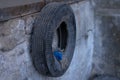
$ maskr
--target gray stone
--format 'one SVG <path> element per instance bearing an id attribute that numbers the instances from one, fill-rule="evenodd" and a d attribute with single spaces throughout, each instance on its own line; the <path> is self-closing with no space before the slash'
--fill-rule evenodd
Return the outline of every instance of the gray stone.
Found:
<path id="1" fill-rule="evenodd" d="M 31 15 L 16 19 L 13 19 L 0 24 L 0 31 L 1 29 L 0 36 L 0 75 L 0 79 L 3 80 L 74 80 L 87 80 L 90 74 L 92 62 L 93 46 L 93 32 L 94 26 L 93 21 L 93 11 L 89 1 L 85 1 L 74 4 L 71 4 L 71 8 L 72 7 L 75 14 L 77 26 L 77 32 L 76 47 L 73 59 L 69 68 L 66 73 L 62 76 L 57 78 L 54 78 L 43 76 L 37 72 L 33 65 L 29 50 L 30 45 L 29 41 L 31 33 L 33 27 L 32 25 L 34 22 L 35 17 L 32 17 Z M 33 15 L 36 16 L 36 14 Z"/>
<path id="2" fill-rule="evenodd" d="M 94 79 L 95 80 L 120 80 L 120 79 L 116 78 L 117 77 L 107 76 L 100 76 Z"/>
<path id="3" fill-rule="evenodd" d="M 120 72 L 119 74 L 120 64 L 120 56 L 119 58 L 120 52 L 120 29 L 119 24 L 120 26 L 120 21 L 119 10 L 117 11 L 116 9 L 116 13 L 110 13 L 113 11 L 110 9 L 114 8 L 114 6 L 112 3 L 111 7 L 108 7 L 109 8 L 109 12 L 107 12 L 107 11 L 103 9 L 106 8 L 107 8 L 107 4 L 106 6 L 104 5 L 108 3 L 106 3 L 104 1 L 100 1 L 105 3 L 103 4 L 105 7 L 99 6 L 98 4 L 99 8 L 103 8 L 101 11 L 103 13 L 99 13 L 99 11 L 95 10 L 95 27 L 94 42 L 95 40 L 94 44 L 94 48 L 93 61 L 92 73 L 90 74 L 95 75 L 109 75 L 113 76 L 118 77 L 120 78 Z M 116 3 L 117 0 L 113 1 L 114 0 L 110 0 L 111 1 L 114 3 Z M 118 15 L 115 14 L 117 13 Z M 109 1 L 107 0 L 105 0 L 107 1 Z M 118 6 L 117 8 L 119 8 Z"/>
<path id="4" fill-rule="evenodd" d="M 4 22 L 0 22 L 0 80 L 74 80 L 88 80 L 89 77 L 95 80 L 117 80 L 117 77 L 120 78 L 120 26 L 119 28 L 120 22 L 120 0 L 90 0 L 91 2 L 88 0 L 84 1 L 82 1 L 78 3 L 72 4 L 70 4 L 74 12 L 76 20 L 77 31 L 76 42 L 76 46 L 73 59 L 69 68 L 66 73 L 62 76 L 57 78 L 49 77 L 44 76 L 38 73 L 34 67 L 32 61 L 30 54 L 30 39 L 34 21 L 35 19 L 36 14 L 34 14 L 15 19 L 12 19 Z M 114 76 L 114 78 L 105 76 L 104 77 L 100 77 L 97 75 L 109 75 Z M 93 10 L 94 7 L 94 12 Z"/>
<path id="5" fill-rule="evenodd" d="M 11 20 L 4 23 L 0 26 L 0 31 L 1 29 L 0 34 L 0 50 L 3 51 L 8 51 L 12 49 L 18 44 L 19 44 L 24 41 L 25 32 L 24 27 L 25 29 L 25 24 L 24 20 L 20 19 L 13 19 L 15 20 Z"/>

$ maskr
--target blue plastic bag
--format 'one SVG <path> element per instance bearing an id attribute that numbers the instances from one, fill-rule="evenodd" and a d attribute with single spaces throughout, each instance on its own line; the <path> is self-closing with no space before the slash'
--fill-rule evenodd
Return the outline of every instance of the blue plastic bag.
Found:
<path id="1" fill-rule="evenodd" d="M 62 52 L 58 51 L 56 51 L 55 50 L 54 55 L 56 58 L 56 59 L 60 61 L 60 59 L 61 61 L 63 56 Z"/>

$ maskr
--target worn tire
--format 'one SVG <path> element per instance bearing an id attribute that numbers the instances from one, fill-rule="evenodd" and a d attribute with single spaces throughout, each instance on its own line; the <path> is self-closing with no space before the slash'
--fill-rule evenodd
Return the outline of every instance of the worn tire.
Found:
<path id="1" fill-rule="evenodd" d="M 74 51 L 75 45 L 76 33 L 76 29 L 75 18 L 72 9 L 68 5 L 61 3 L 51 3 L 47 5 L 41 10 L 41 11 L 36 18 L 34 23 L 33 26 L 33 31 L 31 39 L 31 54 L 33 62 L 34 65 L 37 71 L 42 74 L 47 76 L 56 77 L 63 75 L 68 68 L 72 59 Z M 61 44 L 62 46 L 65 50 L 63 52 L 63 59 L 60 61 L 56 60 L 56 59 L 53 54 L 52 44 L 53 42 L 53 37 L 55 32 L 61 25 L 60 31 L 61 29 L 61 35 L 63 36 L 59 36 L 61 40 L 61 42 L 59 45 Z M 60 40 L 58 41 L 59 43 L 60 41 Z"/>

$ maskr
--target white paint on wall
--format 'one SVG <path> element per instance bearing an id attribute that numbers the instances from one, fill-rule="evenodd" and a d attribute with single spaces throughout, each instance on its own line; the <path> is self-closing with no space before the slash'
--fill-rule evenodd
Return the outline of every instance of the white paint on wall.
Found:
<path id="1" fill-rule="evenodd" d="M 21 37 L 19 38 L 23 40 L 25 40 L 19 44 L 16 43 L 18 42 L 14 43 L 17 44 L 16 46 L 11 48 L 11 47 L 6 51 L 2 51 L 2 48 L 0 51 L 0 80 L 87 80 L 87 79 L 89 76 L 91 69 L 92 58 L 93 50 L 93 32 L 94 28 L 93 21 L 93 12 L 90 4 L 88 1 L 85 1 L 74 4 L 69 5 L 71 6 L 74 12 L 76 19 L 77 32 L 76 45 L 74 56 L 70 66 L 66 73 L 62 76 L 58 78 L 45 77 L 45 76 L 40 75 L 35 69 L 32 63 L 32 62 L 29 51 L 29 41 L 32 25 L 34 21 L 34 17 L 28 16 L 22 18 L 14 19 L 4 23 L 5 24 L 0 24 L 0 29 L 1 29 L 5 28 L 3 26 L 9 27 L 10 25 L 13 27 L 8 29 L 13 30 L 14 33 L 12 39 L 13 39 L 16 37 Z M 0 47 L 3 47 L 3 42 L 0 41 Z M 20 32 L 18 34 L 14 28 L 18 28 L 16 29 Z M 0 33 L 0 38 L 2 38 L 2 33 Z M 15 22 L 17 25 L 14 25 Z M 22 37 L 19 36 L 21 36 L 22 33 Z M 9 45 L 9 43 L 8 44 L 5 45 Z M 7 32 L 2 32 L 5 33 Z M 17 21 L 18 23 L 16 23 Z M 6 35 L 5 37 L 7 37 Z M 9 39 L 7 40 L 9 41 Z M 20 25 L 22 26 L 19 26 Z M 23 27 L 25 28 L 22 28 Z"/>

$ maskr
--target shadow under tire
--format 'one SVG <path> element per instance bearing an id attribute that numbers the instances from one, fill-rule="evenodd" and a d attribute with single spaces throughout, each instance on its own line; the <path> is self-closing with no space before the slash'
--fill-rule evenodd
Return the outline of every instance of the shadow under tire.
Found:
<path id="1" fill-rule="evenodd" d="M 76 33 L 76 28 L 75 17 L 71 8 L 71 7 L 65 4 L 61 3 L 50 3 L 45 6 L 37 16 L 33 25 L 33 31 L 31 37 L 31 55 L 33 63 L 37 71 L 42 74 L 48 76 L 54 77 L 58 77 L 64 74 L 68 68 L 71 62 L 74 52 L 75 47 Z M 58 60 L 56 56 L 54 54 L 55 51 L 60 51 L 62 54 L 62 59 L 60 60 Z"/>

